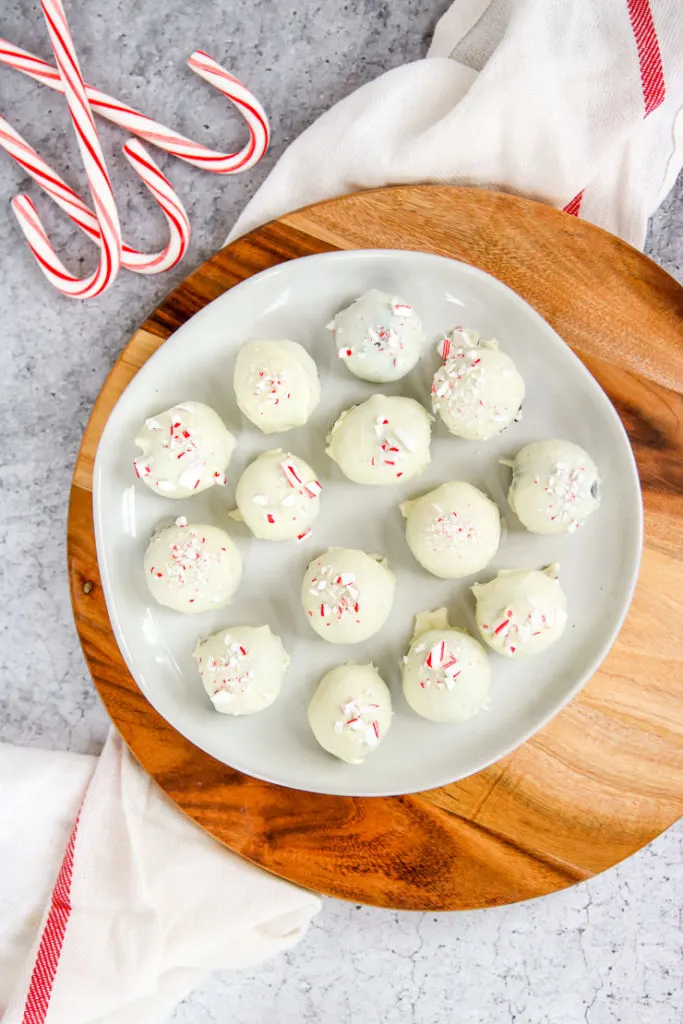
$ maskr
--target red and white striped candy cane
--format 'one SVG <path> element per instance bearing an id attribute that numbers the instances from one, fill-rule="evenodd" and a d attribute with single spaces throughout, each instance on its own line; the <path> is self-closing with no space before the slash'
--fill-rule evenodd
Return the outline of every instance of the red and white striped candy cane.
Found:
<path id="1" fill-rule="evenodd" d="M 249 140 L 242 149 L 235 153 L 221 153 L 213 151 L 162 125 L 133 108 L 89 85 L 84 86 L 92 110 L 150 143 L 193 165 L 217 174 L 230 174 L 249 169 L 259 161 L 267 150 L 270 131 L 266 114 L 256 97 L 239 81 L 203 51 L 195 51 L 188 60 L 189 67 L 217 89 L 237 107 L 247 123 L 250 134 Z M 0 61 L 60 92 L 64 92 L 64 86 L 58 71 L 48 63 L 0 37 Z"/>
<path id="2" fill-rule="evenodd" d="M 60 0 L 40 0 L 46 21 L 64 92 L 88 179 L 100 236 L 100 262 L 96 271 L 86 279 L 77 278 L 66 269 L 54 252 L 32 201 L 25 194 L 14 197 L 12 207 L 29 245 L 48 280 L 61 292 L 71 297 L 83 299 L 95 297 L 110 286 L 120 270 L 122 242 L 117 210 L 108 173 L 87 99 L 80 69 L 62 5 Z"/>
<path id="3" fill-rule="evenodd" d="M 138 140 L 133 140 L 124 144 L 123 151 L 129 161 L 160 206 L 168 223 L 170 237 L 166 248 L 156 253 L 144 254 L 123 242 L 121 262 L 124 268 L 142 274 L 156 274 L 172 268 L 186 253 L 190 238 L 190 224 L 184 207 L 169 182 Z M 91 210 L 66 183 L 37 153 L 7 121 L 0 117 L 0 146 L 5 149 L 88 236 L 99 245 L 101 240 L 98 220 Z"/>

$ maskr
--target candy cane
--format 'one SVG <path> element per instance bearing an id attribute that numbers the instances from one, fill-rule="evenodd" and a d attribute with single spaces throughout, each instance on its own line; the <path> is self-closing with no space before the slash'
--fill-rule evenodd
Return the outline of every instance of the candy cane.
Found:
<path id="1" fill-rule="evenodd" d="M 121 262 L 126 269 L 143 274 L 156 274 L 172 268 L 186 253 L 190 238 L 190 224 L 185 210 L 175 191 L 139 141 L 133 140 L 123 145 L 124 154 L 161 207 L 168 223 L 170 238 L 167 247 L 158 253 L 144 254 L 123 242 Z M 7 121 L 0 117 L 0 144 L 89 237 L 100 245 L 101 239 L 98 220 L 85 203 L 37 153 Z"/>
<path id="2" fill-rule="evenodd" d="M 55 287 L 68 296 L 83 299 L 95 297 L 109 287 L 117 275 L 121 264 L 122 241 L 117 211 L 109 177 L 87 98 L 75 50 L 68 27 L 61 0 L 40 0 L 46 21 L 62 84 L 87 176 L 100 236 L 100 261 L 97 270 L 88 278 L 80 279 L 69 273 L 54 252 L 34 205 L 27 195 L 18 195 L 12 201 L 12 207 L 28 243 L 44 274 Z"/>
<path id="3" fill-rule="evenodd" d="M 97 113 L 150 143 L 193 165 L 217 174 L 230 174 L 249 169 L 262 158 L 269 144 L 269 126 L 267 117 L 259 101 L 245 86 L 203 51 L 195 51 L 188 60 L 188 66 L 197 74 L 217 89 L 239 109 L 249 127 L 250 139 L 240 151 L 231 154 L 215 152 L 160 124 L 133 108 L 89 85 L 85 85 L 85 92 L 92 109 Z M 60 92 L 64 92 L 64 85 L 57 69 L 34 55 L 0 38 L 0 61 Z"/>

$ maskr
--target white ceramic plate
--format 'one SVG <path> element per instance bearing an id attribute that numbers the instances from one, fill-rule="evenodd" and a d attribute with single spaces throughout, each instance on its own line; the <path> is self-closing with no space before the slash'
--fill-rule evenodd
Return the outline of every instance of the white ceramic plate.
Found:
<path id="1" fill-rule="evenodd" d="M 476 268 L 430 254 L 373 250 L 324 254 L 291 261 L 252 277 L 207 306 L 172 336 L 135 376 L 111 414 L 98 449 L 94 478 L 95 529 L 101 577 L 115 635 L 128 667 L 149 701 L 177 730 L 214 757 L 248 774 L 299 789 L 346 795 L 388 795 L 434 788 L 478 771 L 522 743 L 562 708 L 592 675 L 614 641 L 633 595 L 642 544 L 641 494 L 630 444 L 615 410 L 595 380 L 551 327 L 513 291 Z M 508 528 L 496 559 L 478 578 L 488 581 L 499 568 L 535 568 L 559 561 L 571 619 L 562 639 L 543 656 L 517 662 L 492 654 L 493 681 L 489 709 L 465 724 L 439 725 L 417 717 L 402 699 L 399 668 L 417 611 L 447 605 L 452 622 L 475 632 L 470 580 L 442 581 L 421 570 L 406 546 L 399 503 L 449 479 L 469 480 L 496 499 Z M 439 361 L 435 346 L 443 331 L 460 324 L 497 338 L 516 363 L 528 386 L 523 419 L 492 441 L 481 443 L 453 438 L 439 422 L 434 425 L 431 467 L 419 479 L 397 487 L 362 487 L 348 482 L 324 453 L 324 437 L 340 411 L 378 391 L 413 396 L 429 406 L 430 380 Z M 134 436 L 144 418 L 190 398 L 213 406 L 240 441 L 229 470 L 229 485 L 179 502 L 161 498 L 134 478 Z M 245 568 L 242 584 L 230 608 L 187 617 L 155 605 L 148 594 L 142 570 L 143 555 L 153 528 L 182 514 L 194 521 L 225 525 L 242 550 Z M 318 638 L 308 626 L 298 598 L 307 561 L 332 544 L 385 553 L 398 577 L 397 598 L 388 624 L 369 641 L 352 647 L 334 646 Z M 602 506 L 575 535 L 538 537 L 523 530 L 506 503 L 510 471 L 499 463 L 531 440 L 562 437 L 585 447 L 597 461 L 602 479 Z M 402 381 L 384 388 L 355 379 L 336 356 L 332 336 L 323 328 L 336 311 L 371 286 L 396 294 L 416 307 L 430 342 L 420 365 Z M 231 384 L 235 355 L 244 341 L 263 338 L 299 340 L 316 358 L 323 387 L 322 403 L 307 426 L 279 435 L 264 436 L 240 416 Z M 253 717 L 235 718 L 216 713 L 205 694 L 191 654 L 196 640 L 230 625 L 266 623 L 281 637 L 293 660 L 278 701 Z M 256 454 L 281 445 L 313 464 L 323 485 L 322 510 L 311 537 L 303 544 L 259 542 L 227 517 L 239 473 Z M 360 766 L 347 766 L 321 750 L 308 730 L 306 703 L 323 673 L 346 660 L 376 663 L 392 691 L 395 713 L 386 741 Z"/>

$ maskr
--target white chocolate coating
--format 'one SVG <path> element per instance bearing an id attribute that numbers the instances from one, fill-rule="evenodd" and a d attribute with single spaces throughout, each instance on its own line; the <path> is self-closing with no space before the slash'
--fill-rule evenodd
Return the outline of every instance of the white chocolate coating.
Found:
<path id="1" fill-rule="evenodd" d="M 265 434 L 282 432 L 305 424 L 320 401 L 321 390 L 315 362 L 302 346 L 292 341 L 252 341 L 244 345 L 238 354 L 234 372 L 233 382 L 237 403 L 243 414 Z"/>
<path id="2" fill-rule="evenodd" d="M 242 561 L 239 551 L 227 533 L 215 526 L 188 524 L 186 517 L 179 517 L 174 524 L 155 533 L 144 555 L 145 576 L 150 592 L 157 602 L 176 611 L 192 614 L 222 607 L 229 603 L 241 581 Z"/>
<path id="3" fill-rule="evenodd" d="M 243 521 L 257 538 L 274 541 L 297 539 L 303 541 L 310 533 L 310 527 L 319 514 L 321 485 L 316 478 L 315 471 L 303 460 L 279 449 L 260 454 L 246 469 L 238 482 L 236 493 L 237 511 L 230 513 L 233 518 Z"/>
<path id="4" fill-rule="evenodd" d="M 386 485 L 399 484 L 418 476 L 430 463 L 431 416 L 418 402 L 410 398 L 375 395 L 366 401 L 343 412 L 334 425 L 327 439 L 327 453 L 340 467 L 345 476 L 356 483 Z"/>
<path id="5" fill-rule="evenodd" d="M 377 633 L 387 620 L 393 603 L 396 580 L 382 557 L 351 549 L 332 548 L 311 562 L 307 567 L 302 586 L 302 604 L 308 620 L 315 632 L 330 643 L 347 644 L 362 642 Z"/>
<path id="6" fill-rule="evenodd" d="M 573 443 L 561 440 L 547 440 L 530 444 L 521 449 L 513 463 L 513 475 L 508 497 L 509 505 L 528 531 L 541 534 L 573 533 L 600 504 L 600 481 L 596 465 L 586 451 Z"/>
<path id="7" fill-rule="evenodd" d="M 212 408 L 197 402 L 187 401 L 147 419 L 135 440 L 142 453 L 134 461 L 135 472 L 150 489 L 168 498 L 184 498 L 205 490 L 215 484 L 222 485 L 226 483 L 225 472 L 236 445 L 236 440 Z"/>
<path id="8" fill-rule="evenodd" d="M 533 656 L 546 650 L 563 634 L 567 620 L 567 600 L 557 577 L 557 566 L 553 565 L 543 570 L 501 570 L 494 580 L 486 584 L 475 584 L 472 588 L 476 601 L 475 619 L 482 637 L 491 648 L 498 653 L 512 658 Z"/>
<path id="9" fill-rule="evenodd" d="M 456 579 L 481 571 L 494 556 L 500 543 L 501 525 L 498 507 L 493 501 L 471 484 L 452 480 L 417 499 L 403 503 L 400 508 L 406 519 L 406 541 L 417 561 L 432 574 L 442 578 Z"/>
<path id="10" fill-rule="evenodd" d="M 401 379 L 417 364 L 424 346 L 425 336 L 421 323 L 412 307 L 397 297 L 372 289 L 362 295 L 349 306 L 339 312 L 327 327 L 333 331 L 338 355 L 353 374 L 367 381 L 385 383 Z"/>
<path id="11" fill-rule="evenodd" d="M 257 627 L 237 626 L 226 629 L 197 644 L 194 651 L 203 685 L 217 712 L 237 716 L 257 713 L 273 703 L 279 694 L 290 659 L 279 636 L 273 634 L 268 625 Z"/>
<path id="12" fill-rule="evenodd" d="M 347 663 L 332 670 L 325 675 L 318 686 L 308 707 L 308 718 L 310 726 L 318 743 L 331 754 L 350 764 L 360 764 L 381 742 L 390 728 L 392 715 L 390 691 L 373 665 L 359 665 Z"/>
<path id="13" fill-rule="evenodd" d="M 432 388 L 433 410 L 437 412 L 450 432 L 459 437 L 475 440 L 487 440 L 497 435 L 514 421 L 521 418 L 521 408 L 525 395 L 524 382 L 510 357 L 500 350 L 495 339 L 483 340 L 476 332 L 462 328 L 456 328 L 438 346 L 444 362 L 434 376 Z"/>
<path id="14" fill-rule="evenodd" d="M 487 706 L 491 675 L 488 656 L 481 644 L 464 631 L 449 627 L 446 609 L 441 608 L 431 612 L 420 613 L 416 618 L 415 630 L 407 655 L 403 658 L 402 673 L 404 695 L 408 703 L 417 714 L 435 722 L 450 723 L 464 721 L 474 716 Z"/>

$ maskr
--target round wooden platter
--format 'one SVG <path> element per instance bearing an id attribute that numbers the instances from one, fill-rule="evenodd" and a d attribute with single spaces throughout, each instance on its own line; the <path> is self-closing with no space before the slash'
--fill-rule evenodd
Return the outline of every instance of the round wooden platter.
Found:
<path id="1" fill-rule="evenodd" d="M 68 522 L 68 563 L 76 623 L 93 679 L 111 716 L 136 758 L 186 814 L 228 847 L 271 872 L 309 888 L 354 901 L 394 908 L 447 910 L 490 907 L 548 894 L 609 868 L 658 835 L 683 812 L 683 288 L 642 254 L 589 224 L 539 204 L 497 193 L 443 186 L 412 186 L 370 191 L 309 207 L 262 227 L 219 252 L 173 291 L 130 340 L 105 384 L 86 430 L 74 475 Z M 612 399 L 630 435 L 640 471 L 645 505 L 645 546 L 638 588 L 622 634 L 601 668 L 581 694 L 545 728 L 515 752 L 479 774 L 435 791 L 392 798 L 345 798 L 294 791 L 252 779 L 216 761 L 178 734 L 150 707 L 127 670 L 112 633 L 98 575 L 91 502 L 93 460 L 107 416 L 126 385 L 164 340 L 203 306 L 255 272 L 293 258 L 325 251 L 362 248 L 393 248 L 429 251 L 468 262 L 502 279 L 535 307 L 573 348 Z"/>

